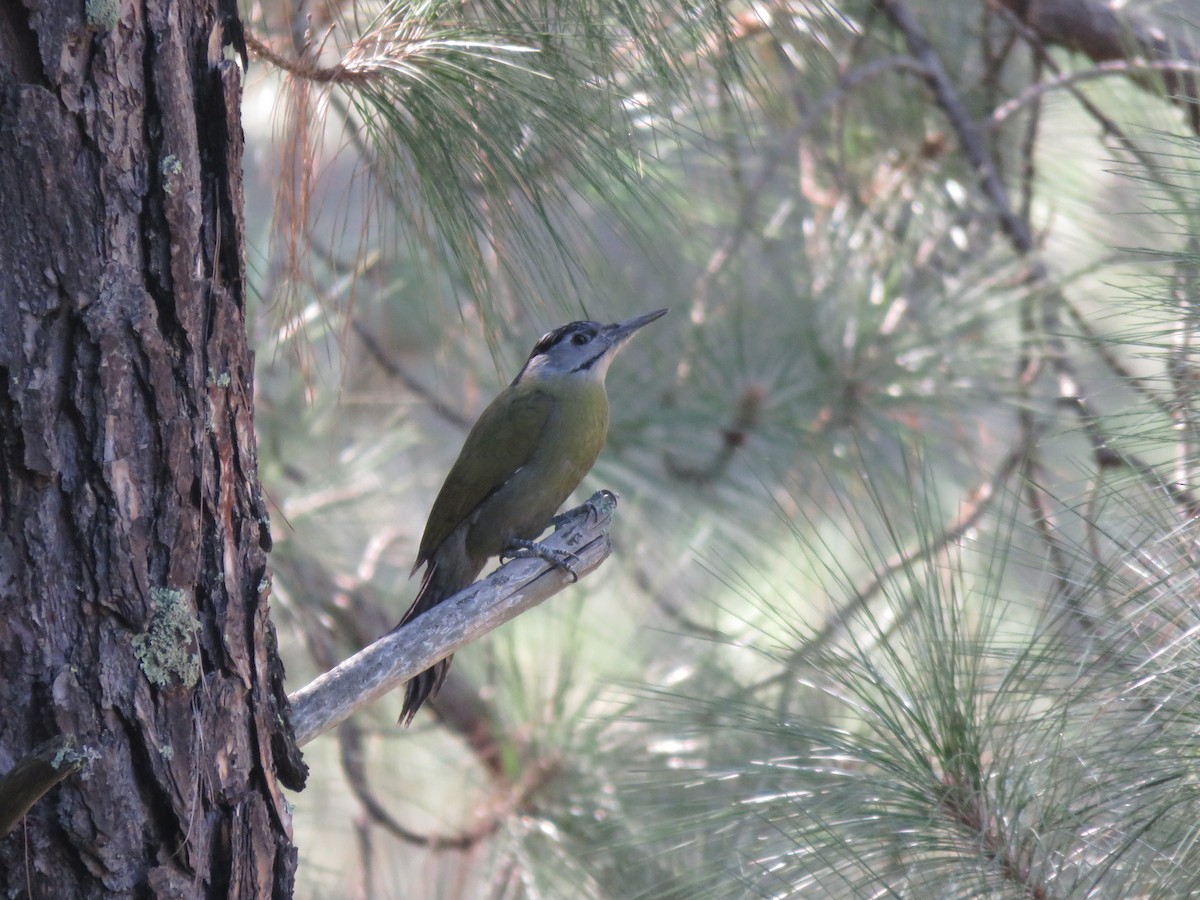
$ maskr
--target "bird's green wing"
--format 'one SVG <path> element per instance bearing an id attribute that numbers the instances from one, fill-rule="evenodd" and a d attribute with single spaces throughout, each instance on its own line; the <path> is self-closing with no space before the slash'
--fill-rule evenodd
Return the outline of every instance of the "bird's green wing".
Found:
<path id="1" fill-rule="evenodd" d="M 555 401 L 550 395 L 537 389 L 521 391 L 518 386 L 504 390 L 481 415 L 468 435 L 457 460 L 449 472 L 434 504 L 426 525 L 414 570 L 427 561 L 437 548 L 473 510 L 530 460 L 539 442 Z"/>

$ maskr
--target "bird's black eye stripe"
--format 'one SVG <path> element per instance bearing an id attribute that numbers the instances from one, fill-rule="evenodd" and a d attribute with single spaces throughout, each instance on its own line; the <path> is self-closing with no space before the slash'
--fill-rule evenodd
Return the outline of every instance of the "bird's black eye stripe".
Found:
<path id="1" fill-rule="evenodd" d="M 517 385 L 537 358 L 550 354 L 552 350 L 560 345 L 582 347 L 593 342 L 595 338 L 603 332 L 605 326 L 596 321 L 577 321 L 562 326 L 543 335 L 535 345 L 524 366 L 513 381 L 511 385 Z M 588 370 L 596 361 L 604 355 L 603 341 L 597 351 L 593 351 L 591 356 L 576 367 L 573 371 Z"/>
<path id="2" fill-rule="evenodd" d="M 574 345 L 582 346 L 590 342 L 599 331 L 600 326 L 596 323 L 586 322 L 573 322 L 558 328 L 542 336 L 533 349 L 530 358 L 538 356 L 547 352 L 553 347 L 568 340 Z"/>

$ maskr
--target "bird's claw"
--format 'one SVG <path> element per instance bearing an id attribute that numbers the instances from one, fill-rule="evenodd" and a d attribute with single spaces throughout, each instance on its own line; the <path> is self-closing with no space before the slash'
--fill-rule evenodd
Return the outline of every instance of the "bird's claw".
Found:
<path id="1" fill-rule="evenodd" d="M 601 515 L 601 505 L 607 507 L 616 503 L 617 495 L 611 491 L 603 489 L 590 497 L 577 508 L 568 510 L 553 517 L 550 524 L 556 531 L 571 524 L 578 518 L 585 516 L 595 522 Z"/>
<path id="2" fill-rule="evenodd" d="M 552 548 L 534 541 L 515 539 L 503 552 L 500 557 L 502 563 L 505 559 L 528 558 L 537 558 L 563 569 L 571 576 L 572 583 L 578 582 L 578 575 L 572 563 L 576 563 L 580 561 L 576 555 L 568 551 Z"/>

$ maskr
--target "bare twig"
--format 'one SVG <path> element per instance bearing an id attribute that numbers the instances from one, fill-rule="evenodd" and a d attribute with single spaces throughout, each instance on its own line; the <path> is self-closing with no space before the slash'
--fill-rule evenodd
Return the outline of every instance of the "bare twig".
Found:
<path id="1" fill-rule="evenodd" d="M 331 66 L 320 66 L 311 54 L 302 57 L 290 57 L 277 51 L 247 29 L 245 36 L 247 47 L 254 56 L 267 62 L 294 77 L 305 81 L 326 84 L 340 84 L 359 85 L 378 75 L 386 68 L 380 60 L 362 57 L 367 56 L 364 49 L 375 35 L 369 34 L 362 36 L 350 51 L 338 64 Z"/>
<path id="2" fill-rule="evenodd" d="M 918 70 L 932 92 L 958 137 L 962 149 L 980 179 L 982 188 L 992 203 L 1004 231 L 1022 255 L 1030 254 L 1035 247 L 1030 227 L 1012 208 L 1007 192 L 989 152 L 980 127 L 970 116 L 935 50 L 916 23 L 906 5 L 895 0 L 877 0 L 876 4 L 902 34 L 910 53 L 919 64 Z M 1034 261 L 1039 281 L 1045 274 L 1044 266 Z"/>
<path id="3" fill-rule="evenodd" d="M 479 824 L 462 832 L 453 834 L 423 834 L 408 828 L 393 817 L 371 788 L 363 757 L 360 730 L 352 721 L 341 723 L 338 732 L 343 768 L 352 791 L 362 805 L 369 820 L 403 842 L 437 851 L 453 850 L 465 851 L 494 834 L 514 812 L 528 807 L 532 798 L 561 771 L 560 761 L 555 756 L 546 756 L 528 765 L 518 783 L 508 785 L 483 811 Z"/>
<path id="4" fill-rule="evenodd" d="M 494 574 L 442 603 L 405 626 L 385 636 L 289 696 L 298 747 L 344 721 L 351 714 L 462 647 L 545 600 L 571 583 L 571 574 L 540 560 L 516 559 L 499 568 Z M 565 515 L 559 528 L 544 542 L 549 546 L 576 556 L 575 572 L 581 577 L 595 570 L 612 553 L 608 530 L 616 503 L 615 495 L 601 490 L 580 507 Z"/>
<path id="5" fill-rule="evenodd" d="M 1115 141 L 1164 186 L 1170 184 L 1150 152 L 1144 149 L 1076 85 L 1067 83 L 1064 87 L 1087 114 L 1100 125 L 1104 133 Z M 1041 66 L 1057 75 L 1062 75 L 1062 70 L 1055 58 L 1051 56 L 1045 43 L 1039 35 L 1012 12 L 1001 8 L 1001 13 L 1016 35 L 1022 37 Z M 1003 119 L 997 118 L 995 111 L 988 122 L 989 129 L 999 127 Z M 1032 97 L 1028 102 L 1037 102 L 1037 97 Z"/>
<path id="6" fill-rule="evenodd" d="M 355 797 L 362 806 L 367 819 L 404 843 L 440 850 L 466 850 L 495 831 L 500 820 L 490 821 L 481 828 L 455 835 L 432 835 L 420 833 L 406 827 L 393 816 L 371 788 L 364 759 L 360 729 L 351 719 L 338 726 L 338 737 L 341 763 L 348 784 Z"/>
<path id="7" fill-rule="evenodd" d="M 1126 60 L 1117 60 L 1099 64 L 1092 68 L 1061 73 L 1052 78 L 1037 81 L 1017 96 L 1000 105 L 993 113 L 991 119 L 993 125 L 998 125 L 1029 104 L 1048 92 L 1076 85 L 1082 82 L 1118 75 L 1127 75 L 1139 72 L 1173 72 L 1200 75 L 1200 62 L 1166 61 L 1153 61 L 1134 57 Z"/>
<path id="8" fill-rule="evenodd" d="M 693 620 L 666 592 L 656 585 L 646 569 L 638 566 L 633 573 L 634 580 L 640 591 L 649 598 L 654 606 L 658 610 L 685 633 L 708 641 L 724 641 L 728 637 L 722 631 L 705 626 Z"/>
<path id="9" fill-rule="evenodd" d="M 1021 200 L 1019 212 L 1022 219 L 1030 221 L 1033 205 L 1036 176 L 1037 142 L 1041 120 L 1041 103 L 1037 102 L 1033 106 L 1027 122 L 1023 139 L 1021 143 L 1021 158 L 1023 163 L 1020 176 L 1021 190 Z M 1033 78 L 1040 79 L 1044 65 L 1043 56 L 1037 55 L 1034 60 Z"/>
<path id="10" fill-rule="evenodd" d="M 442 419 L 464 431 L 470 427 L 471 423 L 462 413 L 443 401 L 427 386 L 417 379 L 387 353 L 367 327 L 356 317 L 350 325 L 368 353 L 388 375 L 398 380 L 411 392 L 426 402 L 431 409 Z"/>
<path id="11" fill-rule="evenodd" d="M 721 445 L 708 461 L 697 464 L 682 460 L 677 454 L 669 450 L 663 452 L 664 467 L 668 474 L 681 481 L 696 484 L 709 484 L 724 473 L 739 449 L 744 446 L 750 436 L 760 423 L 763 408 L 768 396 L 766 385 L 753 382 L 741 392 L 737 401 L 731 423 L 720 431 Z"/>
<path id="12" fill-rule="evenodd" d="M 987 2 L 1005 9 L 1036 33 L 1039 41 L 1082 53 L 1099 66 L 1112 62 L 1143 58 L 1156 64 L 1160 61 L 1197 62 L 1197 48 L 1184 37 L 1170 36 L 1161 29 L 1142 22 L 1105 0 L 991 0 Z M 1126 72 L 1140 85 L 1165 95 L 1186 113 L 1192 131 L 1200 131 L 1200 92 L 1198 88 L 1196 67 L 1179 66 L 1172 62 L 1160 69 L 1161 83 L 1137 77 L 1138 69 Z"/>

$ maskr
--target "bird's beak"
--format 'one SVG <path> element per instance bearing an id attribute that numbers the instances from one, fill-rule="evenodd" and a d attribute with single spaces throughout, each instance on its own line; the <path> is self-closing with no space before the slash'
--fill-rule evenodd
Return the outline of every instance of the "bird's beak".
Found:
<path id="1" fill-rule="evenodd" d="M 616 349 L 623 345 L 635 332 L 644 326 L 662 317 L 667 313 L 668 309 L 664 308 L 646 314 L 608 325 L 604 330 L 604 336 L 607 340 L 611 348 Z"/>

